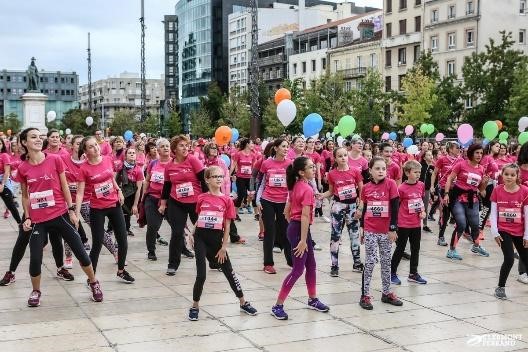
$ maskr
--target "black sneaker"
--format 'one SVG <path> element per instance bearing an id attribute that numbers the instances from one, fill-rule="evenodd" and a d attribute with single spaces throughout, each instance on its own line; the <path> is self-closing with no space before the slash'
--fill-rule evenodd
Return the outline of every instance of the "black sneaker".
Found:
<path id="1" fill-rule="evenodd" d="M 363 263 L 359 262 L 353 264 L 353 271 L 358 272 L 363 272 L 364 268 L 364 267 Z"/>
<path id="2" fill-rule="evenodd" d="M 257 310 L 253 307 L 252 307 L 250 303 L 246 301 L 245 304 L 240 306 L 240 310 L 243 312 L 244 312 L 249 315 L 254 316 L 257 314 Z"/>
<path id="3" fill-rule="evenodd" d="M 403 304 L 403 302 L 392 292 L 388 294 L 382 294 L 381 302 L 386 303 L 396 306 L 402 306 Z"/>
<path id="4" fill-rule="evenodd" d="M 254 217 L 255 221 L 260 221 L 260 214 L 255 214 Z"/>
<path id="5" fill-rule="evenodd" d="M 189 310 L 188 320 L 189 319 L 191 321 L 196 321 L 198 320 L 199 310 L 198 308 L 191 307 Z"/>
<path id="6" fill-rule="evenodd" d="M 430 215 L 427 217 L 428 221 L 432 221 L 432 222 L 436 221 L 433 215 Z"/>
<path id="7" fill-rule="evenodd" d="M 339 275 L 339 270 L 337 266 L 333 266 L 331 267 L 330 276 L 333 277 L 338 277 Z"/>
<path id="8" fill-rule="evenodd" d="M 371 297 L 369 296 L 362 296 L 360 300 L 359 305 L 364 309 L 368 310 L 372 310 L 373 308 L 373 306 L 371 302 Z"/>
<path id="9" fill-rule="evenodd" d="M 125 270 L 123 270 L 120 274 L 118 271 L 117 276 L 118 278 L 127 283 L 132 283 L 136 280 Z"/>
<path id="10" fill-rule="evenodd" d="M 66 269 L 63 267 L 57 270 L 57 277 L 64 280 L 65 281 L 72 281 L 74 280 L 74 276 Z"/>
<path id="11" fill-rule="evenodd" d="M 241 219 L 237 213 L 235 220 L 239 222 L 241 222 Z"/>
<path id="12" fill-rule="evenodd" d="M 189 250 L 186 248 L 182 251 L 182 255 L 186 257 L 187 258 L 191 259 L 194 258 L 194 253 L 193 253 Z"/>
<path id="13" fill-rule="evenodd" d="M 157 261 L 157 257 L 155 253 L 153 252 L 149 252 L 148 255 L 148 260 L 155 261 Z"/>
<path id="14" fill-rule="evenodd" d="M 402 256 L 403 259 L 410 260 L 411 256 L 409 253 L 405 252 L 404 252 Z"/>
<path id="15" fill-rule="evenodd" d="M 0 286 L 8 286 L 16 281 L 14 272 L 8 271 L 7 271 L 4 276 L 0 281 Z"/>
<path id="16" fill-rule="evenodd" d="M 130 230 L 127 231 L 128 236 L 135 236 L 133 232 Z"/>
<path id="17" fill-rule="evenodd" d="M 423 231 L 430 233 L 432 233 L 432 231 L 428 226 L 424 226 L 423 229 Z"/>
<path id="18" fill-rule="evenodd" d="M 162 237 L 158 237 L 157 239 L 157 243 L 160 245 L 164 246 L 168 246 L 169 243 L 163 238 Z"/>

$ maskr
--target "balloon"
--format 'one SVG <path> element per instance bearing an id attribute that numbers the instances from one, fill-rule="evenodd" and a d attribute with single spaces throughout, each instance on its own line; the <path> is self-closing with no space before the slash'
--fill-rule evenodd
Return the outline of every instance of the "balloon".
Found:
<path id="1" fill-rule="evenodd" d="M 392 132 L 389 134 L 389 138 L 394 141 L 397 139 L 397 135 L 396 132 Z"/>
<path id="2" fill-rule="evenodd" d="M 433 124 L 428 124 L 427 127 L 427 134 L 432 135 L 430 134 L 434 133 L 434 131 L 435 129 Z"/>
<path id="3" fill-rule="evenodd" d="M 492 140 L 497 136 L 499 128 L 496 122 L 494 121 L 487 121 L 483 126 L 483 136 L 489 140 Z"/>
<path id="4" fill-rule="evenodd" d="M 71 134 L 71 129 L 69 128 L 68 127 L 65 131 L 65 132 L 67 135 Z"/>
<path id="5" fill-rule="evenodd" d="M 414 127 L 411 125 L 407 125 L 405 128 L 405 135 L 409 136 L 410 135 L 414 132 Z"/>
<path id="6" fill-rule="evenodd" d="M 482 144 L 484 147 L 488 145 L 490 141 L 486 138 L 482 141 Z"/>
<path id="7" fill-rule="evenodd" d="M 507 144 L 507 140 L 500 139 L 499 142 L 501 144 Z"/>
<path id="8" fill-rule="evenodd" d="M 378 131 L 379 133 L 380 129 L 379 125 L 375 125 L 373 128 L 373 132 L 377 133 Z"/>
<path id="9" fill-rule="evenodd" d="M 422 134 L 426 134 L 427 132 L 427 124 L 422 124 L 420 127 L 420 131 Z"/>
<path id="10" fill-rule="evenodd" d="M 54 111 L 49 111 L 47 114 L 47 118 L 48 122 L 51 122 L 55 120 L 56 118 L 56 112 Z"/>
<path id="11" fill-rule="evenodd" d="M 133 136 L 133 132 L 129 130 L 128 130 L 126 131 L 125 131 L 123 136 L 125 140 L 125 141 L 129 142 L 128 141 L 132 140 Z"/>
<path id="12" fill-rule="evenodd" d="M 264 150 L 268 144 L 268 140 L 267 142 L 266 140 L 262 142 L 261 145 L 262 150 Z"/>
<path id="13" fill-rule="evenodd" d="M 337 139 L 337 143 L 339 147 L 342 147 L 345 140 L 342 136 L 338 136 Z"/>
<path id="14" fill-rule="evenodd" d="M 62 136 L 64 133 L 64 131 L 63 130 L 59 130 L 59 134 Z"/>
<path id="15" fill-rule="evenodd" d="M 419 149 L 417 145 L 412 145 L 408 147 L 407 146 L 407 150 L 406 148 L 408 154 L 415 155 L 419 153 Z"/>
<path id="16" fill-rule="evenodd" d="M 359 134 L 355 134 L 350 138 L 353 139 L 361 139 L 361 136 Z"/>
<path id="17" fill-rule="evenodd" d="M 291 124 L 294 120 L 296 116 L 297 110 L 295 105 L 291 100 L 285 99 L 280 102 L 277 106 L 277 116 L 280 121 L 283 125 L 285 127 L 286 127 Z"/>
<path id="18" fill-rule="evenodd" d="M 9 129 L 6 131 L 8 136 L 11 136 L 12 132 L 12 131 L 13 130 Z"/>
<path id="19" fill-rule="evenodd" d="M 227 168 L 229 168 L 231 164 L 230 158 L 227 155 L 223 154 L 220 157 L 224 162 Z"/>
<path id="20" fill-rule="evenodd" d="M 499 130 L 501 130 L 503 127 L 503 125 L 501 121 L 500 120 L 496 120 L 495 122 L 497 125 Z"/>
<path id="21" fill-rule="evenodd" d="M 464 143 L 461 143 L 463 142 L 459 140 L 460 143 L 463 148 L 467 148 L 473 143 L 473 139 L 471 138 L 470 140 Z"/>
<path id="22" fill-rule="evenodd" d="M 519 144 L 523 145 L 524 144 L 527 142 L 528 142 L 528 132 L 523 132 L 518 136 L 518 140 Z"/>
<path id="23" fill-rule="evenodd" d="M 465 144 L 473 138 L 473 127 L 469 124 L 464 124 L 460 125 L 457 131 L 457 135 L 459 140 L 461 144 Z"/>
<path id="24" fill-rule="evenodd" d="M 435 136 L 435 140 L 438 142 L 441 142 L 445 137 L 443 133 L 437 133 L 436 138 Z"/>
<path id="25" fill-rule="evenodd" d="M 340 120 L 338 124 L 338 126 L 340 134 L 344 137 L 350 136 L 355 130 L 356 126 L 356 122 L 354 118 L 353 117 L 349 115 L 344 115 Z"/>
<path id="26" fill-rule="evenodd" d="M 338 126 L 335 126 L 333 130 L 334 135 L 335 134 L 339 134 L 339 130 Z"/>
<path id="27" fill-rule="evenodd" d="M 323 120 L 321 116 L 316 113 L 312 113 L 307 116 L 306 117 L 303 122 L 303 133 L 305 137 L 309 137 L 314 135 L 318 135 L 318 134 L 321 130 L 323 126 Z"/>
<path id="28" fill-rule="evenodd" d="M 388 132 L 384 132 L 381 137 L 382 140 L 388 140 L 389 138 L 389 134 Z"/>
<path id="29" fill-rule="evenodd" d="M 528 126 L 528 116 L 524 116 L 520 118 L 518 122 L 518 127 L 520 132 L 524 132 L 525 130 Z"/>
<path id="30" fill-rule="evenodd" d="M 227 126 L 219 126 L 215 132 L 215 140 L 217 145 L 219 146 L 223 146 L 229 143 L 231 139 L 232 135 L 232 133 L 231 129 Z"/>
<path id="31" fill-rule="evenodd" d="M 141 138 L 145 138 L 146 136 L 146 134 L 145 133 L 141 133 L 140 136 Z"/>
<path id="32" fill-rule="evenodd" d="M 402 143 L 403 147 L 405 147 L 406 148 L 411 146 L 412 144 L 413 146 L 413 140 L 411 138 L 407 137 L 405 138 L 404 139 Z"/>
<path id="33" fill-rule="evenodd" d="M 275 104 L 278 105 L 281 101 L 286 100 L 291 100 L 291 94 L 289 90 L 285 88 L 281 88 L 276 91 L 274 101 L 275 99 Z"/>
<path id="34" fill-rule="evenodd" d="M 236 142 L 239 138 L 239 131 L 237 129 L 233 128 L 231 130 L 232 133 L 231 142 L 232 143 Z"/>
<path id="35" fill-rule="evenodd" d="M 499 139 L 502 140 L 507 140 L 509 136 L 508 132 L 504 131 L 499 134 Z"/>
<path id="36" fill-rule="evenodd" d="M 85 122 L 87 126 L 91 126 L 93 123 L 94 122 L 93 117 L 89 116 L 87 118 L 86 116 Z"/>
<path id="37" fill-rule="evenodd" d="M 328 131 L 325 135 L 327 139 L 331 138 L 331 133 L 329 132 Z"/>

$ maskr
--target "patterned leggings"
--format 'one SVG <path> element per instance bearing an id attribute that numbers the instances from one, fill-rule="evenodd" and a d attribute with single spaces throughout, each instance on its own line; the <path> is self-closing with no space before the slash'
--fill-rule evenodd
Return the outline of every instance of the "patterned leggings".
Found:
<path id="1" fill-rule="evenodd" d="M 392 244 L 387 233 L 378 234 L 369 232 L 364 232 L 365 252 L 365 267 L 363 273 L 362 296 L 368 296 L 370 291 L 370 283 L 374 267 L 378 259 L 378 246 L 379 248 L 381 269 L 382 289 L 382 293 L 386 294 L 390 293 L 391 258 L 391 250 Z"/>
<path id="2" fill-rule="evenodd" d="M 338 267 L 338 258 L 341 235 L 345 225 L 346 224 L 351 245 L 351 250 L 353 258 L 355 264 L 361 263 L 360 252 L 359 229 L 359 221 L 354 219 L 354 215 L 356 211 L 357 205 L 356 203 L 351 204 L 347 204 L 335 201 L 334 200 L 331 210 L 331 233 L 330 250 L 332 267 Z"/>

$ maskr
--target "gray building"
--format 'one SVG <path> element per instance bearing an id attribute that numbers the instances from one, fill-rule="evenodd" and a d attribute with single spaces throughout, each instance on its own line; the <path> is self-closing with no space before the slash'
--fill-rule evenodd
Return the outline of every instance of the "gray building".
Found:
<path id="1" fill-rule="evenodd" d="M 78 107 L 78 89 L 79 80 L 78 76 L 75 72 L 47 71 L 39 71 L 39 84 L 40 92 L 48 96 L 46 104 L 46 113 L 49 111 L 55 111 L 59 120 L 63 118 L 63 114 L 69 110 Z M 25 70 L 4 70 L 0 70 L 0 116 L 5 116 L 11 113 L 15 113 L 22 122 L 23 116 L 23 106 L 21 96 L 27 92 L 27 74 Z"/>
<path id="2" fill-rule="evenodd" d="M 178 50 L 178 18 L 174 15 L 165 15 L 164 17 L 165 47 L 165 99 L 178 100 L 178 84 L 179 78 L 178 71 L 179 73 L 177 56 Z"/>

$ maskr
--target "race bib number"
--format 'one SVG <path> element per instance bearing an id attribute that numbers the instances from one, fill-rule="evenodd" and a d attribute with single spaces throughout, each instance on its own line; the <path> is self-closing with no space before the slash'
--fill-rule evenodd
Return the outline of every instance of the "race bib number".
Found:
<path id="1" fill-rule="evenodd" d="M 409 214 L 412 214 L 421 213 L 421 212 L 424 207 L 422 199 L 418 198 L 414 199 L 410 199 L 408 200 L 408 204 Z"/>
<path id="2" fill-rule="evenodd" d="M 345 200 L 354 199 L 357 197 L 356 188 L 354 184 L 349 184 L 351 185 L 346 185 L 338 188 L 337 193 L 338 191 L 338 198 L 341 200 Z"/>
<path id="3" fill-rule="evenodd" d="M 278 187 L 285 188 L 286 186 L 286 175 L 284 174 L 272 174 L 269 179 L 268 185 L 272 187 Z"/>
<path id="4" fill-rule="evenodd" d="M 114 188 L 113 183 L 112 181 L 105 181 L 94 186 L 96 197 L 96 198 L 100 199 L 101 198 L 107 197 L 110 195 Z"/>
<path id="5" fill-rule="evenodd" d="M 163 172 L 153 171 L 151 177 L 151 182 L 162 184 L 164 183 L 164 174 Z"/>
<path id="6" fill-rule="evenodd" d="M 241 165 L 241 166 L 240 170 L 241 174 L 247 175 L 251 175 L 252 173 L 252 167 L 249 165 Z"/>
<path id="7" fill-rule="evenodd" d="M 38 209 L 42 209 L 55 206 L 55 202 L 53 192 L 52 190 L 47 190 L 45 191 L 30 193 L 30 201 L 31 209 L 35 210 Z"/>
<path id="8" fill-rule="evenodd" d="M 202 228 L 209 229 L 222 230 L 224 221 L 223 216 L 223 212 L 213 211 L 201 211 L 198 217 L 197 227 Z"/>
<path id="9" fill-rule="evenodd" d="M 367 217 L 380 218 L 388 218 L 389 214 L 389 208 L 388 201 L 371 201 L 367 202 L 367 208 L 366 215 Z"/>
<path id="10" fill-rule="evenodd" d="M 467 184 L 471 186 L 477 187 L 480 183 L 482 179 L 480 175 L 479 174 L 471 173 L 467 173 Z"/>
<path id="11" fill-rule="evenodd" d="M 506 208 L 500 207 L 499 210 L 499 222 L 502 223 L 521 223 L 521 209 L 519 208 Z"/>
<path id="12" fill-rule="evenodd" d="M 78 186 L 77 188 L 77 183 L 69 183 L 68 185 L 69 191 L 73 193 L 77 192 Z"/>
<path id="13" fill-rule="evenodd" d="M 193 185 L 189 182 L 181 184 L 180 184 L 176 186 L 176 197 L 177 199 L 189 197 L 194 195 Z"/>

